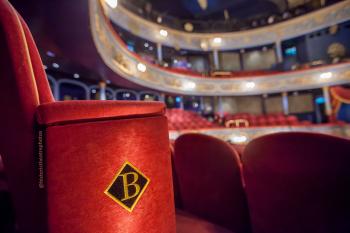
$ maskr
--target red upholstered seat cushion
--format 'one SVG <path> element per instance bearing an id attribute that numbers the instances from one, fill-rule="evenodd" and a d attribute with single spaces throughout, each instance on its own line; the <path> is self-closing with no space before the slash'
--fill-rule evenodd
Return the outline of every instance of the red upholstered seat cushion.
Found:
<path id="1" fill-rule="evenodd" d="M 246 146 L 247 145 L 237 144 L 231 144 L 231 145 L 238 153 L 240 157 L 241 158 L 243 154 L 244 150 Z"/>
<path id="2" fill-rule="evenodd" d="M 177 233 L 234 233 L 224 228 L 214 224 L 198 218 L 185 212 L 177 210 L 176 215 L 176 221 Z"/>
<path id="3" fill-rule="evenodd" d="M 80 122 L 105 119 L 104 120 L 119 118 L 124 118 L 154 116 L 164 114 L 164 105 L 159 102 L 112 101 L 62 101 L 60 102 L 56 102 L 40 105 L 37 109 L 37 119 L 38 123 L 43 125 L 60 124 L 71 122 Z"/>
<path id="4" fill-rule="evenodd" d="M 176 173 L 178 177 L 178 183 L 181 202 L 183 210 L 204 219 L 224 227 L 235 232 L 240 233 L 250 232 L 249 215 L 244 191 L 242 186 L 240 170 L 239 155 L 228 143 L 210 136 L 199 134 L 186 134 L 179 137 L 175 142 L 175 149 L 174 160 Z"/>
<path id="5" fill-rule="evenodd" d="M 264 136 L 256 139 L 249 143 L 245 150 L 242 158 L 245 189 L 247 194 L 252 225 L 254 233 L 294 233 L 298 232 L 327 233 L 334 232 L 341 233 L 350 232 L 350 140 L 321 134 L 303 133 L 279 133 Z"/>

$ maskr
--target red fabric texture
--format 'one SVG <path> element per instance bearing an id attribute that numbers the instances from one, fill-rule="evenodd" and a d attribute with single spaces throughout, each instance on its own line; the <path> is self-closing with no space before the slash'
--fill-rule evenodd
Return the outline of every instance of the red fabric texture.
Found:
<path id="1" fill-rule="evenodd" d="M 282 233 L 309 232 L 318 233 L 341 232 L 350 232 L 350 171 L 349 167 L 350 157 L 350 140 L 320 134 L 302 133 L 280 133 L 261 137 L 252 141 L 246 148 L 242 159 L 245 182 L 253 230 L 254 233 Z"/>
<path id="2" fill-rule="evenodd" d="M 18 15 L 25 34 L 27 44 L 29 51 L 30 58 L 33 71 L 35 78 L 36 85 L 38 90 L 39 100 L 40 104 L 49 103 L 54 101 L 54 100 L 47 78 L 42 62 L 42 61 L 37 48 L 35 42 L 29 29 L 27 25 L 24 21 L 22 17 Z"/>
<path id="3" fill-rule="evenodd" d="M 50 126 L 47 130 L 47 186 L 49 209 L 49 227 L 50 233 L 60 233 L 64 232 L 75 233 L 94 233 L 98 232 L 109 233 L 121 232 L 136 233 L 142 232 L 153 233 L 175 233 L 175 218 L 171 177 L 167 123 L 166 118 L 162 116 L 148 117 L 136 119 L 127 119 L 86 123 L 81 123 L 58 126 Z M 112 181 L 117 172 L 126 161 L 130 162 L 150 179 L 149 185 L 131 214 L 104 193 L 106 189 Z"/>
<path id="4" fill-rule="evenodd" d="M 167 123 L 164 115 L 164 105 L 155 103 L 103 102 L 90 101 L 85 103 L 80 102 L 54 103 L 49 88 L 35 44 L 26 25 L 9 3 L 5 0 L 0 0 L 0 105 L 4 110 L 0 117 L 0 125 L 2 136 L 0 142 L 0 153 L 3 159 L 12 199 L 14 203 L 19 233 L 47 233 L 45 226 L 48 220 L 49 233 L 66 233 L 126 232 L 175 233 L 175 219 L 168 135 Z M 150 183 L 131 214 L 104 193 L 121 167 L 127 160 L 139 169 L 150 179 Z M 36 119 L 42 125 L 46 126 L 45 150 L 46 172 L 45 177 L 46 189 L 44 193 L 38 188 L 37 165 L 35 151 L 35 137 Z M 45 200 L 45 192 L 47 193 L 47 202 L 48 216 L 40 209 Z"/>
<path id="5" fill-rule="evenodd" d="M 125 101 L 87 101 L 64 101 L 45 104 L 40 105 L 37 110 L 37 119 L 38 123 L 47 125 L 79 122 L 95 120 L 103 120 L 128 117 L 142 117 L 159 115 L 164 113 L 164 104 L 157 102 L 147 102 Z"/>
<path id="6" fill-rule="evenodd" d="M 233 232 L 214 224 L 198 218 L 185 212 L 181 211 L 177 211 L 176 216 L 176 221 L 177 233 L 233 233 Z"/>
<path id="7" fill-rule="evenodd" d="M 237 233 L 250 232 L 249 216 L 245 194 L 242 186 L 238 153 L 228 144 L 223 141 L 210 136 L 198 134 L 186 134 L 179 137 L 175 142 L 174 164 L 179 183 L 179 191 L 183 210 L 211 222 L 224 227 Z"/>
<path id="8" fill-rule="evenodd" d="M 33 153 L 34 149 L 34 113 L 36 108 L 40 103 L 36 80 L 31 61 L 31 56 L 33 47 L 28 47 L 26 36 L 17 13 L 6 0 L 0 0 L 0 85 L 1 89 L 0 94 L 0 105 L 3 110 L 0 119 L 0 125 L 2 136 L 0 142 L 0 153 L 3 157 L 8 182 L 14 204 L 17 220 L 19 227 L 22 232 L 42 232 L 37 227 L 41 221 L 41 216 L 34 211 L 40 201 L 37 194 L 36 183 L 35 165 Z"/>
<path id="9" fill-rule="evenodd" d="M 235 150 L 236 150 L 240 158 L 242 157 L 244 150 L 246 146 L 245 144 L 236 144 L 230 143 L 230 144 L 234 149 Z"/>
<path id="10" fill-rule="evenodd" d="M 172 171 L 173 183 L 174 197 L 175 207 L 180 209 L 181 208 L 182 208 L 180 193 L 179 189 L 179 185 L 178 176 L 177 177 L 174 161 L 174 145 L 175 141 L 171 140 L 170 143 L 170 151 L 171 155 Z"/>
<path id="11" fill-rule="evenodd" d="M 330 88 L 331 92 L 336 99 L 345 101 L 350 103 L 350 90 L 349 88 L 345 88 L 341 86 L 335 86 Z"/>
<path id="12" fill-rule="evenodd" d="M 168 124 L 169 130 L 175 130 L 196 129 L 200 129 L 219 128 L 220 126 L 215 124 L 215 123 L 209 121 L 203 117 L 196 113 L 191 111 L 187 111 L 180 109 L 167 109 L 166 111 L 166 115 L 168 119 Z"/>

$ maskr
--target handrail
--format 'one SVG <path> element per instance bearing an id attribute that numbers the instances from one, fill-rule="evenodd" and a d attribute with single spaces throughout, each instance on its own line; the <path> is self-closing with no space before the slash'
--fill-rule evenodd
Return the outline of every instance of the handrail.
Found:
<path id="1" fill-rule="evenodd" d="M 273 133 L 282 132 L 312 132 L 332 135 L 342 137 L 350 137 L 350 124 L 341 125 L 333 124 L 315 124 L 307 126 L 275 126 L 259 127 L 237 128 L 218 128 L 210 129 L 188 130 L 174 130 L 169 132 L 169 138 L 174 140 L 178 137 L 183 134 L 190 133 L 200 133 L 213 136 L 221 139 L 225 141 L 232 141 L 232 139 L 237 138 L 244 136 L 245 138 L 244 144 L 248 143 L 255 138 L 265 135 Z"/>
<path id="2" fill-rule="evenodd" d="M 121 39 L 116 37 L 116 33 L 112 27 L 110 21 L 107 19 L 102 7 L 96 0 L 90 0 L 90 9 L 91 27 L 95 44 L 99 53 L 105 62 L 110 68 L 123 77 L 129 80 L 144 86 L 166 92 L 189 95 L 212 96 L 229 96 L 252 95 L 271 93 L 318 88 L 328 85 L 338 85 L 350 82 L 350 63 L 347 63 L 299 71 L 271 75 L 255 76 L 244 78 L 235 79 L 231 78 L 199 78 L 194 76 L 181 74 L 146 62 L 138 56 L 127 49 Z M 139 63 L 144 64 L 146 68 L 145 72 L 139 71 L 137 67 Z"/>
<path id="3" fill-rule="evenodd" d="M 197 50 L 229 50 L 246 48 L 271 44 L 303 35 L 350 20 L 350 1 L 346 0 L 307 14 L 279 23 L 264 27 L 248 30 L 235 32 L 221 33 L 190 33 L 174 29 L 151 22 L 131 12 L 121 5 L 114 9 L 110 8 L 104 4 L 103 5 L 109 18 L 116 24 L 138 36 L 150 41 L 163 44 L 172 47 L 181 47 L 182 49 Z M 168 36 L 164 39 L 159 33 L 162 28 L 168 31 Z M 223 41 L 219 44 L 213 43 L 214 39 L 218 37 Z"/>

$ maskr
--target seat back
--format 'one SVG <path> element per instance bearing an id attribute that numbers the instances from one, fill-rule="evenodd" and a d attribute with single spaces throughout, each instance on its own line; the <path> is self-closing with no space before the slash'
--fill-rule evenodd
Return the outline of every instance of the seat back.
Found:
<path id="1" fill-rule="evenodd" d="M 34 113 L 37 106 L 41 103 L 49 102 L 53 101 L 40 58 L 34 42 L 26 25 L 14 9 L 7 0 L 0 0 L 0 100 L 0 108 L 2 109 L 0 119 L 1 136 L 0 145 L 0 153 L 2 156 L 6 170 L 9 187 L 12 195 L 18 222 L 21 232 L 39 232 L 36 227 L 40 221 L 39 217 L 32 213 L 37 207 L 38 200 L 35 171 L 34 150 L 35 133 L 34 128 Z"/>
<path id="2" fill-rule="evenodd" d="M 198 134 L 187 134 L 179 137 L 175 142 L 174 164 L 178 178 L 181 202 L 183 210 L 231 230 L 236 233 L 249 232 L 249 217 L 244 190 L 241 181 L 239 159 L 238 155 L 230 145 L 223 141 L 210 136 Z"/>
<path id="3" fill-rule="evenodd" d="M 251 218 L 254 233 L 280 233 L 311 232 L 315 233 L 338 232 L 350 232 L 350 171 L 349 167 L 350 161 L 350 140 L 320 134 L 302 133 L 279 133 L 261 137 L 252 141 L 246 148 L 243 155 L 243 172 Z"/>

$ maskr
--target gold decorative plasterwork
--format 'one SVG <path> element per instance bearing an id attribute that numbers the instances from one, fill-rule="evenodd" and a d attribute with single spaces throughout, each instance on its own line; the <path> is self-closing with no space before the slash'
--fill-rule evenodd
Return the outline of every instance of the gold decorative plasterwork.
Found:
<path id="1" fill-rule="evenodd" d="M 149 21 L 129 11 L 120 4 L 117 8 L 112 9 L 107 6 L 103 6 L 108 16 L 115 23 L 122 27 L 147 40 L 173 47 L 180 47 L 184 49 L 197 50 L 203 50 L 202 42 L 205 41 L 209 42 L 207 50 L 214 49 L 214 46 L 210 46 L 210 42 L 216 37 L 222 38 L 222 45 L 215 45 L 215 49 L 222 50 L 228 50 L 245 48 L 275 43 L 275 42 L 292 38 L 312 32 L 316 30 L 328 27 L 350 20 L 350 1 L 346 0 L 313 12 L 279 23 L 255 29 L 226 33 L 191 33 L 172 29 Z M 168 36 L 166 39 L 158 34 L 161 29 L 168 30 Z"/>
<path id="2" fill-rule="evenodd" d="M 116 37 L 115 32 L 110 26 L 105 17 L 103 9 L 96 0 L 90 0 L 90 10 L 91 28 L 95 44 L 99 53 L 107 65 L 114 71 L 123 77 L 131 81 L 144 86 L 162 91 L 180 94 L 208 96 L 228 96 L 251 95 L 288 91 L 318 88 L 325 86 L 336 85 L 350 83 L 350 63 L 346 63 L 322 67 L 306 70 L 263 76 L 254 76 L 246 78 L 207 78 L 176 73 L 171 71 L 145 62 L 128 50 Z M 140 72 L 137 68 L 138 63 L 144 63 L 146 66 L 146 72 Z M 331 73 L 331 77 L 321 77 L 325 73 Z M 253 87 L 248 83 L 254 83 Z"/>

